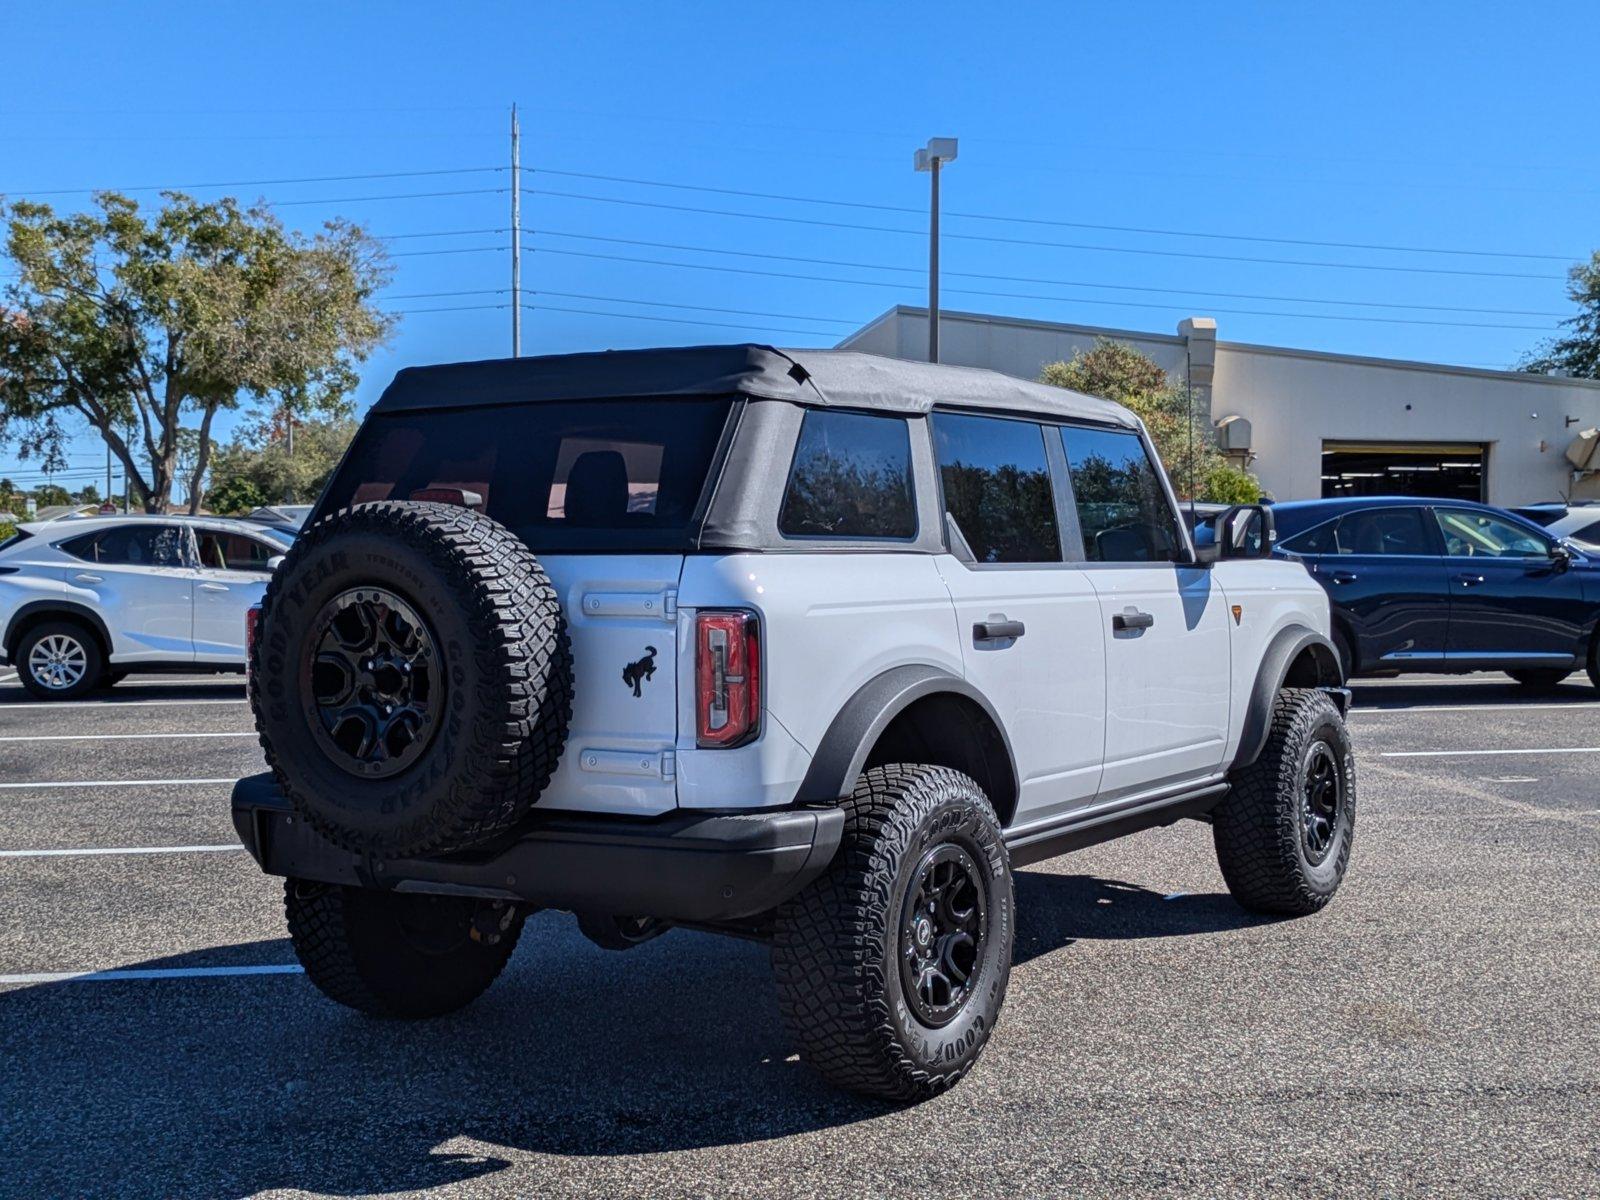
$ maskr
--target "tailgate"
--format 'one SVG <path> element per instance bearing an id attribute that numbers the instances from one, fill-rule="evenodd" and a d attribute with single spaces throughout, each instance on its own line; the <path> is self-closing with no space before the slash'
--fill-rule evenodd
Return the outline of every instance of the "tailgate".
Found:
<path id="1" fill-rule="evenodd" d="M 540 554 L 540 560 L 556 588 L 568 620 L 574 663 L 573 713 L 568 740 L 556 773 L 538 805 L 541 810 L 566 808 L 640 815 L 664 812 L 676 806 L 674 749 L 677 735 L 678 645 L 676 594 L 683 562 L 681 554 Z"/>

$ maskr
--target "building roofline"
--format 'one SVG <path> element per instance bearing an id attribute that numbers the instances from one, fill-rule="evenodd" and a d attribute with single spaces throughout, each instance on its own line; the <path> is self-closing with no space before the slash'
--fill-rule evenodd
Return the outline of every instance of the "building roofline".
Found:
<path id="1" fill-rule="evenodd" d="M 1221 349 L 1394 369 L 1463 375 L 1470 377 L 1600 389 L 1600 380 L 1563 376 L 1553 376 L 1504 369 L 1482 368 L 1420 360 L 1396 359 L 1223 340 L 1214 343 Z M 972 313 L 941 308 L 941 319 L 1088 334 L 1119 339 L 1133 339 L 1179 346 L 1184 345 L 1184 339 L 1177 335 L 990 314 Z M 927 318 L 927 307 L 900 304 L 895 306 L 847 337 L 846 341 L 898 315 Z"/>

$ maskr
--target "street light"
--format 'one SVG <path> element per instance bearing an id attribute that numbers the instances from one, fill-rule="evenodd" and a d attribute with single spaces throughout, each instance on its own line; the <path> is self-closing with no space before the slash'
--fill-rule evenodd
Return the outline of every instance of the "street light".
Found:
<path id="1" fill-rule="evenodd" d="M 939 191 L 941 164 L 955 160 L 957 156 L 957 138 L 931 138 L 926 147 L 916 150 L 914 162 L 916 171 L 931 173 L 930 246 L 928 319 L 929 339 L 928 360 L 935 363 L 939 361 Z"/>

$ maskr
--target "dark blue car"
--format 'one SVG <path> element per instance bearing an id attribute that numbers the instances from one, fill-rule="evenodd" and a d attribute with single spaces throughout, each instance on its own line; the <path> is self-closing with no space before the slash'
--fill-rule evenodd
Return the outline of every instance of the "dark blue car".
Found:
<path id="1" fill-rule="evenodd" d="M 1600 609 L 1600 562 L 1517 515 L 1472 502 L 1404 497 L 1360 497 L 1275 504 L 1279 556 L 1301 560 L 1330 595 L 1335 641 L 1349 675 L 1381 671 L 1503 671 L 1529 687 L 1551 687 L 1581 668 L 1599 688 L 1595 632 Z"/>

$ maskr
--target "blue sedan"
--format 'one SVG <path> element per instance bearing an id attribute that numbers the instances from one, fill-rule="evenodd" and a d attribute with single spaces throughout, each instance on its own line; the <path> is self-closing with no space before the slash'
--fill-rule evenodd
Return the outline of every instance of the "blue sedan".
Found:
<path id="1" fill-rule="evenodd" d="M 1278 556 L 1301 561 L 1330 595 L 1335 641 L 1348 675 L 1394 671 L 1503 671 L 1529 687 L 1548 689 L 1582 668 L 1599 688 L 1595 633 L 1600 610 L 1600 561 L 1514 514 L 1472 502 L 1405 497 L 1362 497 L 1275 504 Z"/>

